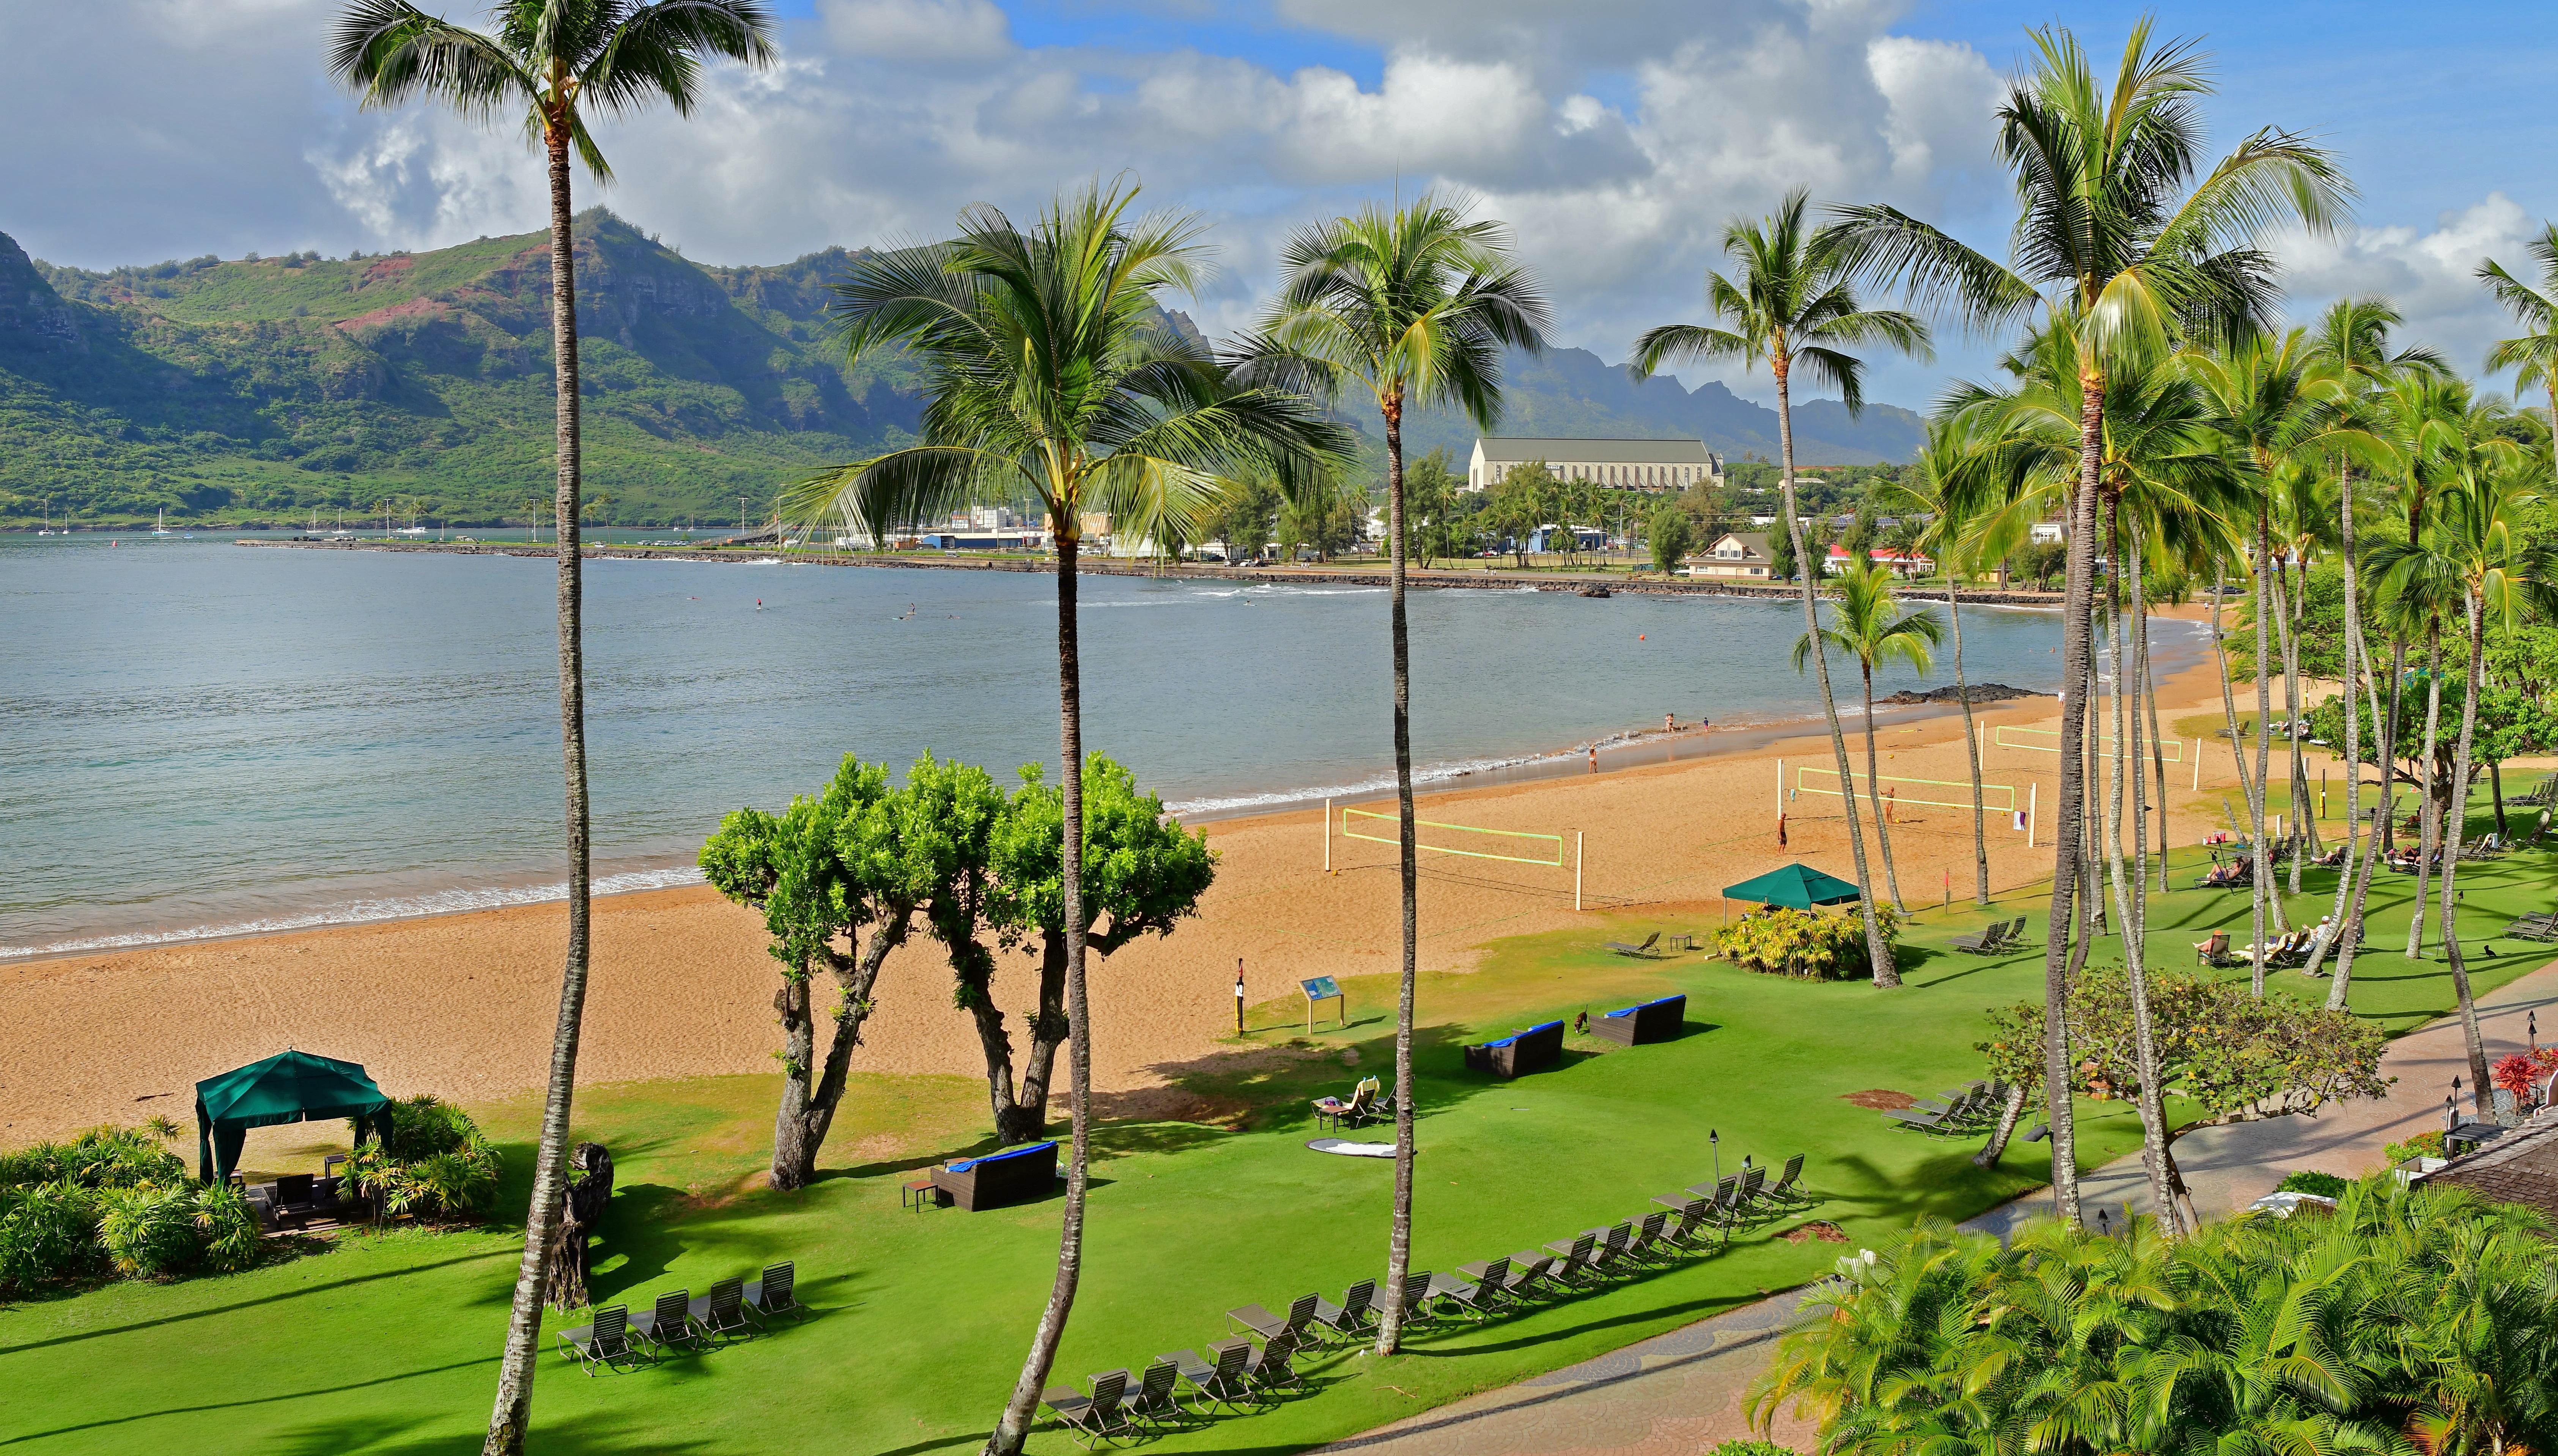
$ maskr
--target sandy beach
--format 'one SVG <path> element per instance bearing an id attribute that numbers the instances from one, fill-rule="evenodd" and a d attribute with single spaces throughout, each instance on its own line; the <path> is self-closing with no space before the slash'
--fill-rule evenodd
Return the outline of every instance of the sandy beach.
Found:
<path id="1" fill-rule="evenodd" d="M 539 1086 L 545 1072 L 566 931 L 559 905 L 546 905 L 0 965 L 0 1143 L 14 1144 L 160 1112 L 188 1121 L 195 1080 L 290 1046 L 364 1063 L 386 1091 L 478 1100 Z M 1693 734 L 1613 751 L 1600 772 L 1454 789 L 1424 797 L 1421 818 L 1562 836 L 1562 868 L 1423 855 L 1421 962 L 1426 970 L 1464 970 L 1486 941 L 1554 929 L 1707 931 L 1724 911 L 1719 888 L 1793 859 L 1845 876 L 1854 873 L 1837 800 L 1805 794 L 1786 804 L 1786 845 L 1777 845 L 1778 778 L 1832 763 L 1825 733 L 1716 744 Z M 1204 824 L 1221 866 L 1200 916 L 1167 939 L 1136 944 L 1092 967 L 1095 1086 L 1115 1110 L 1180 1111 L 1166 1081 L 1231 1033 L 1237 958 L 1253 1003 L 1289 995 L 1302 976 L 1389 973 L 1396 963 L 1397 901 L 1393 845 L 1334 836 L 1329 874 L 1320 808 Z M 759 917 L 701 886 L 599 898 L 580 1073 L 583 1083 L 771 1071 L 775 974 Z M 950 1004 L 948 965 L 921 935 L 886 967 L 857 1067 L 874 1072 L 983 1074 L 972 1027 Z M 1988 832 L 1993 887 L 2016 887 L 2048 877 L 2057 756 L 1991 744 L 1996 727 L 2053 727 L 2058 703 L 2044 696 L 1979 709 L 1984 778 L 2041 804 L 2035 848 L 1998 813 Z M 1969 808 L 1899 805 L 1893 830 L 1902 894 L 1915 910 L 1967 899 L 1972 878 Z M 1882 728 L 1883 775 L 1958 786 L 1930 793 L 1963 799 L 1962 718 L 1948 713 Z M 2219 790 L 2234 782 L 2226 744 L 2204 749 L 2198 797 L 2192 762 L 2170 768 L 2173 841 L 2189 845 L 2219 824 Z M 2161 684 L 2162 721 L 2220 703 L 2206 665 Z M 997 990 L 1008 1011 L 1029 1005 L 1032 962 L 1008 956 Z M 1579 843 L 1584 912 L 1574 912 L 1571 855 Z"/>

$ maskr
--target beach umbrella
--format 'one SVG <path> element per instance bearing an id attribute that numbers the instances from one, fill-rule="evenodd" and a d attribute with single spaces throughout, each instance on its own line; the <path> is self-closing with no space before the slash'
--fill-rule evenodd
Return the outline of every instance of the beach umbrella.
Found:
<path id="1" fill-rule="evenodd" d="M 1860 898 L 1859 886 L 1797 862 L 1723 889 L 1723 898 L 1801 909 L 1846 903 Z"/>

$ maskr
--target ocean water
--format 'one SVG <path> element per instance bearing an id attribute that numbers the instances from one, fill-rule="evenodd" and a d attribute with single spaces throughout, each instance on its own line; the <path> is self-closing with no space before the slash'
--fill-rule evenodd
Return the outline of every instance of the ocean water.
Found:
<path id="1" fill-rule="evenodd" d="M 0 955 L 21 955 L 462 909 L 554 897 L 563 878 L 552 563 L 538 559 L 240 548 L 226 535 L 186 540 L 88 534 L 0 540 Z M 607 890 L 685 882 L 697 845 L 727 809 L 817 790 L 846 753 L 903 767 L 924 751 L 983 764 L 1008 783 L 1017 764 L 1057 758 L 1054 580 L 1047 575 L 603 559 L 587 567 L 588 716 L 597 876 Z M 1092 577 L 1081 583 L 1086 738 L 1188 815 L 1233 812 L 1391 786 L 1384 589 Z M 1798 608 L 1741 600 L 1459 590 L 1414 593 L 1414 743 L 1429 780 L 1554 756 L 1677 717 L 1735 725 L 1816 715 L 1817 696 L 1787 663 Z M 2058 680 L 2056 614 L 1981 608 L 1964 613 L 1968 677 L 2047 689 Z M 2191 629 L 2163 623 L 2162 650 L 2194 650 Z M 1877 693 L 1918 682 L 1895 668 Z"/>

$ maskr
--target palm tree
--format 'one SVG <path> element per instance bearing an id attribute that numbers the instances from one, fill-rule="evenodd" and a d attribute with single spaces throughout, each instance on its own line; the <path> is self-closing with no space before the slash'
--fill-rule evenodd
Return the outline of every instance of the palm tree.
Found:
<path id="1" fill-rule="evenodd" d="M 1917 300 L 1950 306 L 1975 329 L 2005 328 L 2040 312 L 2063 312 L 2085 320 L 2077 441 L 2082 488 L 2072 502 L 2063 620 L 2063 691 L 2055 891 L 2047 939 L 2047 1093 L 2051 1098 L 2056 1200 L 2064 1218 L 2078 1218 L 2073 1139 L 2067 1126 L 2067 1041 L 2061 1015 L 2068 969 L 2086 789 L 2081 746 L 2093 656 L 2091 621 L 2105 371 L 2125 344 L 2160 351 L 2176 333 L 2221 330 L 2263 316 L 2274 298 L 2273 261 L 2254 241 L 2267 224 L 2294 219 L 2323 234 L 2340 222 L 2351 191 L 2332 156 L 2296 134 L 2269 127 L 2254 134 L 2201 177 L 2202 123 L 2195 100 L 2211 89 L 2202 57 L 2188 41 L 2153 48 L 2147 18 L 2132 27 L 2111 88 L 2101 84 L 2076 37 L 2059 28 L 2033 31 L 2040 65 L 2013 83 L 1999 109 L 1998 151 L 2015 177 L 2020 209 L 2005 266 L 1932 226 L 1882 204 L 1843 210 L 1839 219 L 1861 275 L 1905 283 Z"/>
<path id="2" fill-rule="evenodd" d="M 1669 324 L 1647 331 L 1636 343 L 1630 369 L 1638 379 L 1681 363 L 1739 361 L 1748 369 L 1767 363 L 1776 387 L 1780 448 L 1779 504 L 1801 579 L 1805 632 L 1814 636 L 1810 655 L 1834 751 L 1876 986 L 1892 989 L 1901 983 L 1878 917 L 1852 786 L 1853 778 L 1819 634 L 1816 584 L 1825 567 L 1809 550 L 1794 495 L 1794 450 L 1790 422 L 1790 379 L 1798 365 L 1813 379 L 1837 387 L 1851 413 L 1862 411 L 1862 360 L 1845 350 L 1874 342 L 1922 359 L 1929 352 L 1925 324 L 1905 312 L 1862 308 L 1847 272 L 1854 259 L 1833 233 L 1806 228 L 1807 194 L 1797 189 L 1766 219 L 1729 221 L 1720 240 L 1723 251 L 1738 264 L 1738 279 L 1708 271 L 1707 304 L 1726 327 Z"/>
<path id="3" fill-rule="evenodd" d="M 2280 630 L 2281 609 L 2272 583 L 2281 573 L 2274 523 L 2286 470 L 2301 460 L 2323 458 L 2337 447 L 2328 430 L 2347 392 L 2343 372 L 2312 350 L 2306 332 L 2295 328 L 2278 339 L 2261 331 L 2248 331 L 2215 350 L 2188 350 L 2181 360 L 2209 399 L 2219 428 L 2247 471 L 2253 497 L 2251 538 L 2254 587 L 2257 723 L 2255 765 L 2248 788 L 2254 855 L 2251 888 L 2251 980 L 2256 995 L 2263 994 L 2269 908 L 2277 920 L 2282 914 L 2265 830 L 2269 785 L 2272 663 L 2268 656 Z M 2287 716 L 2297 716 L 2297 701 L 2286 702 Z"/>
<path id="4" fill-rule="evenodd" d="M 1872 676 L 1876 666 L 1901 659 L 1922 676 L 1932 669 L 1931 650 L 1942 641 L 1943 630 L 1929 611 L 1898 615 L 1899 605 L 1892 589 L 1890 569 L 1868 560 L 1851 567 L 1841 581 L 1840 592 L 1831 609 L 1833 625 L 1802 636 L 1795 645 L 1791 658 L 1798 674 L 1819 644 L 1854 657 L 1861 670 L 1868 765 L 1866 779 L 1888 889 L 1897 911 L 1908 914 L 1899 892 L 1880 781 L 1873 710 Z M 1842 780 L 1842 797 L 1853 798 L 1853 781 Z"/>
<path id="5" fill-rule="evenodd" d="M 2544 224 L 2544 232 L 2527 247 L 2538 268 L 2538 287 L 2523 284 L 2492 259 L 2483 261 L 2474 274 L 2529 332 L 2517 338 L 2497 342 L 2486 360 L 2488 373 L 2516 369 L 2518 384 L 2540 383 L 2551 401 L 2553 464 L 2558 464 L 2558 224 Z"/>
<path id="6" fill-rule="evenodd" d="M 2520 598 L 2549 599 L 2545 557 L 2527 569 L 2518 531 L 2523 510 L 2540 500 L 2538 487 L 2547 478 L 2522 465 L 2511 453 L 2479 451 L 2461 460 L 2458 477 L 2438 496 L 2434 523 L 2417 545 L 2386 541 L 2372 555 L 2378 593 L 2402 612 L 2421 611 L 2428 619 L 2429 723 L 2426 756 L 2433 754 L 2432 714 L 2440 711 L 2440 621 L 2447 604 L 2455 599 L 2466 625 L 2468 661 L 2462 717 L 2442 833 L 2442 863 L 2437 894 L 2440 932 L 2463 1022 L 2475 1101 L 2482 1112 L 2487 1108 L 2488 1071 L 2465 960 L 2456 933 L 2457 867 L 2465 824 L 2479 693 L 2483 682 L 2485 628 L 2490 613 L 2510 623 Z M 2425 908 L 2421 894 L 2414 909 L 2420 920 Z"/>
<path id="7" fill-rule="evenodd" d="M 1945 579 L 1954 679 L 1962 710 L 1973 814 L 1976 904 L 1986 909 L 1991 903 L 1986 849 L 1985 806 L 1975 718 L 1965 685 L 1958 595 L 1967 560 L 1977 559 L 1969 538 L 1977 518 L 2017 493 L 2034 462 L 2030 443 L 2009 439 L 1983 439 L 1963 413 L 1941 411 L 1928 423 L 1926 438 L 1909 470 L 1878 492 L 1882 504 L 1904 506 L 1927 518 L 1912 549 L 1934 558 Z"/>
<path id="8" fill-rule="evenodd" d="M 1169 326 L 1156 299 L 1161 290 L 1192 287 L 1204 261 L 1203 224 L 1182 214 L 1128 218 L 1136 187 L 1117 183 L 1059 199 L 1026 230 L 989 205 L 964 209 L 955 240 L 860 257 L 833 291 L 848 360 L 897 346 L 922 365 L 926 403 L 916 444 L 824 472 L 790 489 L 783 510 L 807 522 L 831 516 L 876 539 L 986 495 L 1039 501 L 1056 542 L 1063 818 L 1061 867 L 1072 1139 L 1057 1274 L 1021 1376 L 984 1449 L 993 1456 L 1019 1452 L 1071 1308 L 1080 1271 L 1089 1151 L 1089 1018 L 1084 969 L 1082 745 L 1076 591 L 1076 561 L 1087 512 L 1107 512 L 1113 534 L 1131 540 L 1207 516 L 1224 480 L 1257 474 L 1295 490 L 1350 448 L 1348 435 L 1299 393 L 1239 381 L 1204 343 Z"/>
<path id="9" fill-rule="evenodd" d="M 1363 390 L 1383 420 L 1387 458 L 1387 523 L 1390 557 L 1389 618 L 1393 686 L 1392 730 L 1399 814 L 1401 948 L 1395 1075 L 1397 1091 L 1396 1184 L 1389 1242 L 1388 1287 L 1399 1288 L 1409 1260 L 1415 1102 L 1411 1046 L 1417 969 L 1417 844 L 1411 756 L 1406 583 L 1408 540 L 1402 432 L 1408 409 L 1454 405 L 1489 432 L 1500 414 L 1500 352 L 1504 346 L 1539 352 L 1551 320 L 1541 289 L 1510 255 L 1505 228 L 1492 220 L 1468 221 L 1462 209 L 1425 196 L 1407 208 L 1391 212 L 1376 208 L 1302 228 L 1284 252 L 1287 276 L 1257 335 L 1243 349 L 1250 366 L 1332 397 L 1350 389 Z M 1387 1300 L 1379 1324 L 1376 1351 L 1391 1355 L 1398 1347 L 1403 1311 L 1400 1300 Z"/>
<path id="10" fill-rule="evenodd" d="M 572 152 L 599 183 L 611 180 L 610 170 L 588 127 L 588 115 L 622 116 L 660 100 L 687 116 L 697 99 L 700 57 L 725 58 L 761 68 L 774 62 L 773 17 L 760 0 L 504 0 L 494 8 L 495 29 L 483 34 L 429 15 L 403 0 L 353 0 L 340 14 L 331 42 L 330 69 L 369 108 L 389 108 L 417 98 L 439 99 L 475 121 L 520 113 L 527 138 L 538 140 L 546 157 L 550 194 L 551 330 L 554 351 L 558 655 L 566 789 L 569 936 L 523 1253 L 486 1450 L 494 1455 L 521 1451 L 527 1425 L 549 1232 L 559 1210 L 589 951 L 589 817 L 583 729 L 580 424 L 572 224 Z"/>

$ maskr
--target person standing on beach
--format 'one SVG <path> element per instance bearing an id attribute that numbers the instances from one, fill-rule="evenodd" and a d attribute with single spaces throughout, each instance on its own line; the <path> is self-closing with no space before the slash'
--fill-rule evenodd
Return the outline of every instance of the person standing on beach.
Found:
<path id="1" fill-rule="evenodd" d="M 1787 845 L 1786 815 L 1780 811 L 1777 830 L 1778 847 L 1783 848 Z"/>

